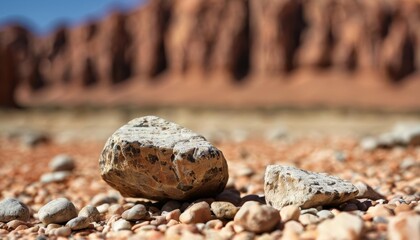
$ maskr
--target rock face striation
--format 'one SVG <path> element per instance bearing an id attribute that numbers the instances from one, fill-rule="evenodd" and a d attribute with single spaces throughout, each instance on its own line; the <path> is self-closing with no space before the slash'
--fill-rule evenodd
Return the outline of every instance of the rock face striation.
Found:
<path id="1" fill-rule="evenodd" d="M 302 208 L 308 208 L 326 205 L 334 205 L 342 203 L 354 198 L 357 196 L 358 192 L 357 188 L 351 183 L 335 177 L 303 170 L 288 166 L 274 165 L 270 165 L 266 167 L 265 177 L 265 181 L 264 185 L 265 197 L 268 204 L 279 210 L 283 207 L 289 205 L 294 205 L 299 206 Z"/>
<path id="2" fill-rule="evenodd" d="M 123 196 L 145 198 L 156 200 L 171 199 L 180 200 L 217 195 L 224 189 L 228 179 L 228 167 L 222 152 L 209 143 L 203 136 L 197 134 L 190 130 L 155 116 L 146 116 L 131 121 L 116 131 L 107 141 L 100 157 L 99 163 L 102 177 L 107 183 L 119 191 Z"/>

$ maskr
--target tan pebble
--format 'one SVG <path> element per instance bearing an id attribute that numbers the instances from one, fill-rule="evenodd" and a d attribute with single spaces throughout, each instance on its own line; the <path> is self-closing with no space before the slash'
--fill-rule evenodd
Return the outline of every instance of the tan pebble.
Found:
<path id="1" fill-rule="evenodd" d="M 211 218 L 210 205 L 206 202 L 201 202 L 194 204 L 183 212 L 180 216 L 179 219 L 182 223 L 188 223 L 186 224 L 193 223 L 203 223 L 209 221 Z"/>
<path id="2" fill-rule="evenodd" d="M 120 215 L 124 212 L 124 208 L 119 204 L 114 204 L 110 206 L 109 206 L 108 210 L 108 214 L 113 215 L 115 214 Z"/>
<path id="3" fill-rule="evenodd" d="M 108 212 L 108 209 L 110 205 L 107 203 L 103 203 L 105 204 L 102 204 L 96 207 L 99 212 L 103 214 L 104 213 Z"/>
<path id="4" fill-rule="evenodd" d="M 87 205 L 80 210 L 78 214 L 79 217 L 84 217 L 88 218 L 90 222 L 96 222 L 100 221 L 100 217 L 101 217 L 100 213 L 97 208 L 91 205 Z"/>
<path id="5" fill-rule="evenodd" d="M 154 219 L 150 221 L 150 224 L 157 226 L 163 224 L 167 223 L 166 217 L 164 216 L 158 216 L 154 217 Z"/>
<path id="6" fill-rule="evenodd" d="M 219 229 L 223 228 L 223 223 L 222 221 L 218 219 L 213 219 L 215 220 L 211 220 L 206 223 L 206 228 L 213 229 Z"/>
<path id="7" fill-rule="evenodd" d="M 135 203 L 130 202 L 128 203 L 123 204 L 123 207 L 124 211 L 129 209 L 136 205 Z"/>
<path id="8" fill-rule="evenodd" d="M 319 218 L 315 215 L 309 214 L 302 214 L 304 215 L 300 215 L 299 220 L 300 223 L 304 225 L 315 224 L 315 223 L 319 222 Z"/>
<path id="9" fill-rule="evenodd" d="M 397 215 L 398 214 L 402 212 L 410 211 L 411 209 L 412 208 L 408 205 L 404 203 L 401 204 L 394 209 L 394 211 Z"/>
<path id="10" fill-rule="evenodd" d="M 237 234 L 231 239 L 234 240 L 253 240 L 255 238 L 255 234 L 250 232 L 242 232 Z"/>
<path id="11" fill-rule="evenodd" d="M 388 233 L 388 238 L 391 239 L 403 240 L 408 239 L 420 239 L 420 216 L 418 215 L 407 215 L 403 216 L 398 216 L 394 218 L 392 218 L 388 226 L 389 226 Z"/>
<path id="12" fill-rule="evenodd" d="M 134 221 L 144 219 L 150 216 L 145 206 L 141 204 L 137 204 L 131 208 L 127 210 L 122 213 L 122 218 L 126 219 L 127 220 Z"/>
<path id="13" fill-rule="evenodd" d="M 71 233 L 71 229 L 68 227 L 60 227 L 56 229 L 54 229 L 54 233 L 53 235 L 64 237 L 66 237 L 70 235 Z"/>
<path id="14" fill-rule="evenodd" d="M 211 204 L 211 209 L 217 218 L 222 219 L 233 219 L 238 210 L 238 208 L 230 202 L 216 201 Z"/>
<path id="15" fill-rule="evenodd" d="M 168 227 L 171 226 L 179 224 L 179 221 L 177 221 L 173 219 L 172 219 L 168 221 L 167 225 Z"/>
<path id="16" fill-rule="evenodd" d="M 281 209 L 280 212 L 281 220 L 282 222 L 286 222 L 292 220 L 298 221 L 300 215 L 300 211 L 299 207 L 292 205 L 288 206 L 286 206 Z"/>
<path id="17" fill-rule="evenodd" d="M 391 216 L 393 215 L 392 210 L 391 210 L 383 205 L 381 204 L 368 208 L 367 213 L 372 215 L 373 216 L 379 216 L 386 217 Z"/>
<path id="18" fill-rule="evenodd" d="M 261 233 L 271 231 L 277 227 L 280 221 L 280 215 L 279 211 L 267 205 L 259 205 L 259 203 L 249 201 L 243 205 L 235 216 L 234 221 L 235 225 L 239 225 L 243 227 L 248 231 L 256 233 Z"/>
<path id="19" fill-rule="evenodd" d="M 151 224 L 150 223 L 150 221 L 142 220 L 144 221 L 141 221 L 133 226 L 132 229 L 133 231 L 143 226 Z"/>
<path id="20" fill-rule="evenodd" d="M 294 220 L 289 220 L 291 221 L 286 222 L 284 226 L 284 230 L 290 231 L 292 232 L 299 233 L 303 232 L 304 228 L 303 225 L 298 222 Z"/>
<path id="21" fill-rule="evenodd" d="M 282 237 L 279 239 L 284 240 L 299 240 L 300 238 L 299 239 L 299 234 L 296 232 L 288 230 L 284 230 Z M 277 237 L 276 239 L 278 239 Z"/>
<path id="22" fill-rule="evenodd" d="M 130 222 L 127 222 L 129 221 L 122 219 L 120 219 L 118 220 L 113 223 L 112 222 L 112 227 L 113 231 L 117 232 L 118 231 L 127 230 L 131 230 L 131 226 Z"/>
<path id="23" fill-rule="evenodd" d="M 164 224 L 160 224 L 162 225 L 157 226 L 157 230 L 162 231 L 160 232 L 165 232 L 167 230 L 168 226 Z"/>
<path id="24" fill-rule="evenodd" d="M 235 233 L 239 233 L 245 231 L 245 230 L 244 226 L 240 225 L 235 225 L 237 224 L 233 225 L 233 230 Z"/>
<path id="25" fill-rule="evenodd" d="M 339 214 L 332 219 L 328 219 L 320 223 L 317 229 L 317 239 L 359 239 L 362 233 L 364 224 L 362 219 L 360 217 L 344 212 Z"/>
<path id="26" fill-rule="evenodd" d="M 166 216 L 165 215 L 167 221 L 172 220 L 180 221 L 179 220 L 179 216 L 180 218 L 181 213 L 180 209 L 176 209 L 174 210 L 173 210 L 167 213 Z"/>
<path id="27" fill-rule="evenodd" d="M 141 226 L 138 230 L 144 231 L 155 230 L 158 228 L 154 225 L 143 225 L 145 226 Z"/>
<path id="28" fill-rule="evenodd" d="M 27 226 L 25 225 L 29 224 L 25 222 L 20 220 L 11 220 L 13 221 L 9 221 L 6 225 L 9 230 L 15 229 L 20 226 L 23 225 Z"/>
<path id="29" fill-rule="evenodd" d="M 317 232 L 314 230 L 308 230 L 304 232 L 299 236 L 302 239 L 315 239 L 317 236 Z"/>

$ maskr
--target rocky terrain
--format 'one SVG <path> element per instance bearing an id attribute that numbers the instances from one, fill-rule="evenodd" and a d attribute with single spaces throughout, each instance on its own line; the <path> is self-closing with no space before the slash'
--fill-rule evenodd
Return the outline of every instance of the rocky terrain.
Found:
<path id="1" fill-rule="evenodd" d="M 228 165 L 229 180 L 221 194 L 216 191 L 203 198 L 152 201 L 148 199 L 123 197 L 101 178 L 99 159 L 106 140 L 116 128 L 109 129 L 97 124 L 92 125 L 79 116 L 77 121 L 84 121 L 87 129 L 95 126 L 109 133 L 103 135 L 95 134 L 97 138 L 88 138 L 89 132 L 81 130 L 78 122 L 67 117 L 63 119 L 44 113 L 26 118 L 34 129 L 40 129 L 50 118 L 49 129 L 73 130 L 77 135 L 65 138 L 53 132 L 39 132 L 22 131 L 18 117 L 8 123 L 8 131 L 0 129 L 0 178 L 0 238 L 57 239 L 61 238 L 118 239 L 125 238 L 140 239 L 335 239 L 419 239 L 420 220 L 419 197 L 420 151 L 416 139 L 420 134 L 417 125 L 398 125 L 393 130 L 387 122 L 393 119 L 419 119 L 415 115 L 398 117 L 378 115 L 358 116 L 359 121 L 350 124 L 331 114 L 307 115 L 305 121 L 313 132 L 307 130 L 297 133 L 289 123 L 294 123 L 303 116 L 295 114 L 296 119 L 278 119 L 274 113 L 265 116 L 265 125 L 255 125 L 255 114 L 234 113 L 241 118 L 230 117 L 230 122 L 219 121 L 230 114 L 215 114 L 195 112 L 196 117 L 192 118 L 186 110 L 181 114 L 169 114 L 170 119 L 176 119 L 199 132 L 205 132 L 209 124 L 215 127 L 209 139 L 223 153 Z M 166 123 L 156 128 L 151 123 L 139 143 L 148 139 L 156 139 L 146 148 L 171 145 L 170 141 L 164 145 L 165 133 L 157 139 L 152 135 L 163 130 Z M 134 153 L 133 148 L 120 148 L 124 156 L 116 161 L 122 164 L 129 164 Z M 123 137 L 115 149 L 127 143 L 127 137 L 117 132 L 115 136 Z M 327 125 L 330 132 L 321 131 L 320 120 Z M 381 129 L 373 130 L 370 125 L 378 127 L 379 119 L 383 119 Z M 126 125 L 127 128 L 146 127 L 135 123 Z M 257 130 L 244 133 L 247 124 Z M 107 119 L 103 113 L 94 113 L 96 117 Z M 387 145 L 383 144 L 384 135 L 390 137 Z M 177 161 L 188 160 L 187 156 L 180 156 Z M 191 132 L 175 127 L 189 136 Z M 190 146 L 179 138 L 185 149 Z M 155 151 L 159 159 L 166 157 Z M 158 179 L 164 179 L 165 174 L 159 174 Z M 343 127 L 352 130 L 342 133 Z M 122 120 L 118 127 L 128 121 Z M 109 117 L 118 115 L 110 112 Z M 221 126 L 229 126 L 227 131 Z"/>
<path id="2" fill-rule="evenodd" d="M 53 105 L 177 105 L 181 104 L 200 105 L 233 106 L 245 104 L 249 106 L 286 105 L 313 105 L 375 107 L 383 107 L 408 110 L 420 108 L 417 93 L 420 88 L 420 79 L 418 72 L 420 65 L 420 3 L 415 0 L 338 1 L 334 0 L 321 1 L 295 0 L 270 1 L 249 0 L 179 1 L 151 0 L 128 13 L 113 12 L 101 20 L 90 21 L 75 27 L 60 26 L 52 33 L 46 36 L 38 36 L 19 24 L 10 24 L 0 29 L 0 104 L 4 106 Z"/>

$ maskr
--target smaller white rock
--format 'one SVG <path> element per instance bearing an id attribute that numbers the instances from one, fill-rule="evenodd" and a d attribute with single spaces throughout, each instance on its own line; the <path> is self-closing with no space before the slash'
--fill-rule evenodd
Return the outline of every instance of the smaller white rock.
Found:
<path id="1" fill-rule="evenodd" d="M 23 203 L 16 199 L 12 198 L 7 198 L 0 202 L 0 222 L 8 222 L 14 220 L 28 221 L 30 217 L 30 215 L 29 208 Z"/>
<path id="2" fill-rule="evenodd" d="M 54 200 L 53 200 L 48 203 L 41 208 L 38 213 L 38 216 L 41 221 L 45 224 L 54 223 L 60 224 L 61 223 L 65 223 L 70 220 L 76 217 L 77 216 L 77 212 L 75 207 L 72 202 L 65 198 L 59 198 Z"/>
<path id="3" fill-rule="evenodd" d="M 78 216 L 81 217 L 85 217 L 90 219 L 90 222 L 98 222 L 100 219 L 100 213 L 97 208 L 91 205 L 88 205 L 86 206 L 80 210 Z"/>
<path id="4" fill-rule="evenodd" d="M 149 216 L 148 212 L 145 206 L 141 204 L 138 204 L 127 210 L 122 213 L 122 218 L 123 218 L 130 221 L 134 221 L 143 219 Z"/>
<path id="5" fill-rule="evenodd" d="M 73 230 L 78 230 L 88 228 L 90 224 L 90 219 L 86 217 L 82 216 L 81 216 L 74 218 L 67 222 L 66 226 L 72 229 Z"/>
<path id="6" fill-rule="evenodd" d="M 70 156 L 66 154 L 61 154 L 56 156 L 50 161 L 49 166 L 50 170 L 54 172 L 63 171 L 73 171 L 75 167 L 75 163 L 73 158 Z"/>
<path id="7" fill-rule="evenodd" d="M 60 172 L 56 172 L 46 173 L 41 176 L 40 181 L 43 183 L 60 182 L 62 182 L 66 180 L 71 174 L 69 171 L 58 171 Z"/>
<path id="8" fill-rule="evenodd" d="M 345 212 L 341 212 L 336 217 L 332 219 L 328 219 L 319 224 L 317 229 L 318 231 L 317 239 L 360 239 L 363 228 L 363 220 L 359 217 Z"/>
<path id="9" fill-rule="evenodd" d="M 116 232 L 118 231 L 127 230 L 131 230 L 131 226 L 130 222 L 124 219 L 120 219 L 118 220 L 113 223 L 112 224 L 112 230 Z"/>

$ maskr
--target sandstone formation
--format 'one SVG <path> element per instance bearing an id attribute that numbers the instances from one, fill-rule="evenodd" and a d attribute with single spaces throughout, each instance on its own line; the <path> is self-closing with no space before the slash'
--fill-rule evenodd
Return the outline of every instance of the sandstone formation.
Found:
<path id="1" fill-rule="evenodd" d="M 0 30 L 0 106 L 12 106 L 16 104 L 68 104 L 72 102 L 106 104 L 98 96 L 108 89 L 117 96 L 109 102 L 130 102 L 126 95 L 119 92 L 129 92 L 134 85 L 140 90 L 146 87 L 140 83 L 182 79 L 192 73 L 202 88 L 211 81 L 226 80 L 237 90 L 235 83 L 246 79 L 252 82 L 264 79 L 275 81 L 294 79 L 293 72 L 313 71 L 319 75 L 310 75 L 310 81 L 317 81 L 316 86 L 330 88 L 334 87 L 316 78 L 325 78 L 320 72 L 331 73 L 332 82 L 340 82 L 344 75 L 351 79 L 360 77 L 369 83 L 359 86 L 369 92 L 382 90 L 391 83 L 419 81 L 420 55 L 420 36 L 419 25 L 420 3 L 415 0 L 338 1 L 334 0 L 319 1 L 285 0 L 276 1 L 262 0 L 167 1 L 163 0 L 152 0 L 128 12 L 113 12 L 103 19 L 91 21 L 75 27 L 59 26 L 51 35 L 40 38 L 18 24 L 8 26 Z M 150 97 L 143 99 L 134 94 L 134 102 L 138 104 L 159 101 Z M 344 101 L 350 101 L 354 104 L 362 101 L 349 95 Z M 406 97 L 397 101 L 414 102 L 413 97 Z M 318 92 L 312 100 L 327 98 Z M 396 91 L 396 85 L 390 85 L 390 94 Z M 242 101 L 249 96 L 238 94 Z M 366 103 L 373 104 L 369 98 L 363 98 Z M 371 90 L 368 84 L 376 81 Z M 354 81 L 339 84 L 352 85 Z M 195 94 L 186 100 L 193 101 Z M 276 98 L 272 101 L 287 101 Z M 331 99 L 326 104 L 335 104 Z M 120 91 L 112 91 L 117 86 Z"/>
<path id="2" fill-rule="evenodd" d="M 328 205 L 336 205 L 347 201 L 356 197 L 358 193 L 357 188 L 351 183 L 335 177 L 303 170 L 288 166 L 274 165 L 270 165 L 266 168 L 264 188 L 265 197 L 268 204 L 279 210 L 284 206 L 295 205 L 303 208 L 307 208 Z"/>
<path id="3" fill-rule="evenodd" d="M 119 129 L 110 137 L 106 143 L 99 160 L 102 178 L 110 185 L 119 191 L 124 196 L 145 198 L 157 200 L 168 199 L 183 200 L 197 197 L 214 196 L 223 191 L 228 179 L 228 167 L 222 152 L 210 144 L 204 137 L 176 124 L 154 116 L 148 116 L 134 119 Z"/>

